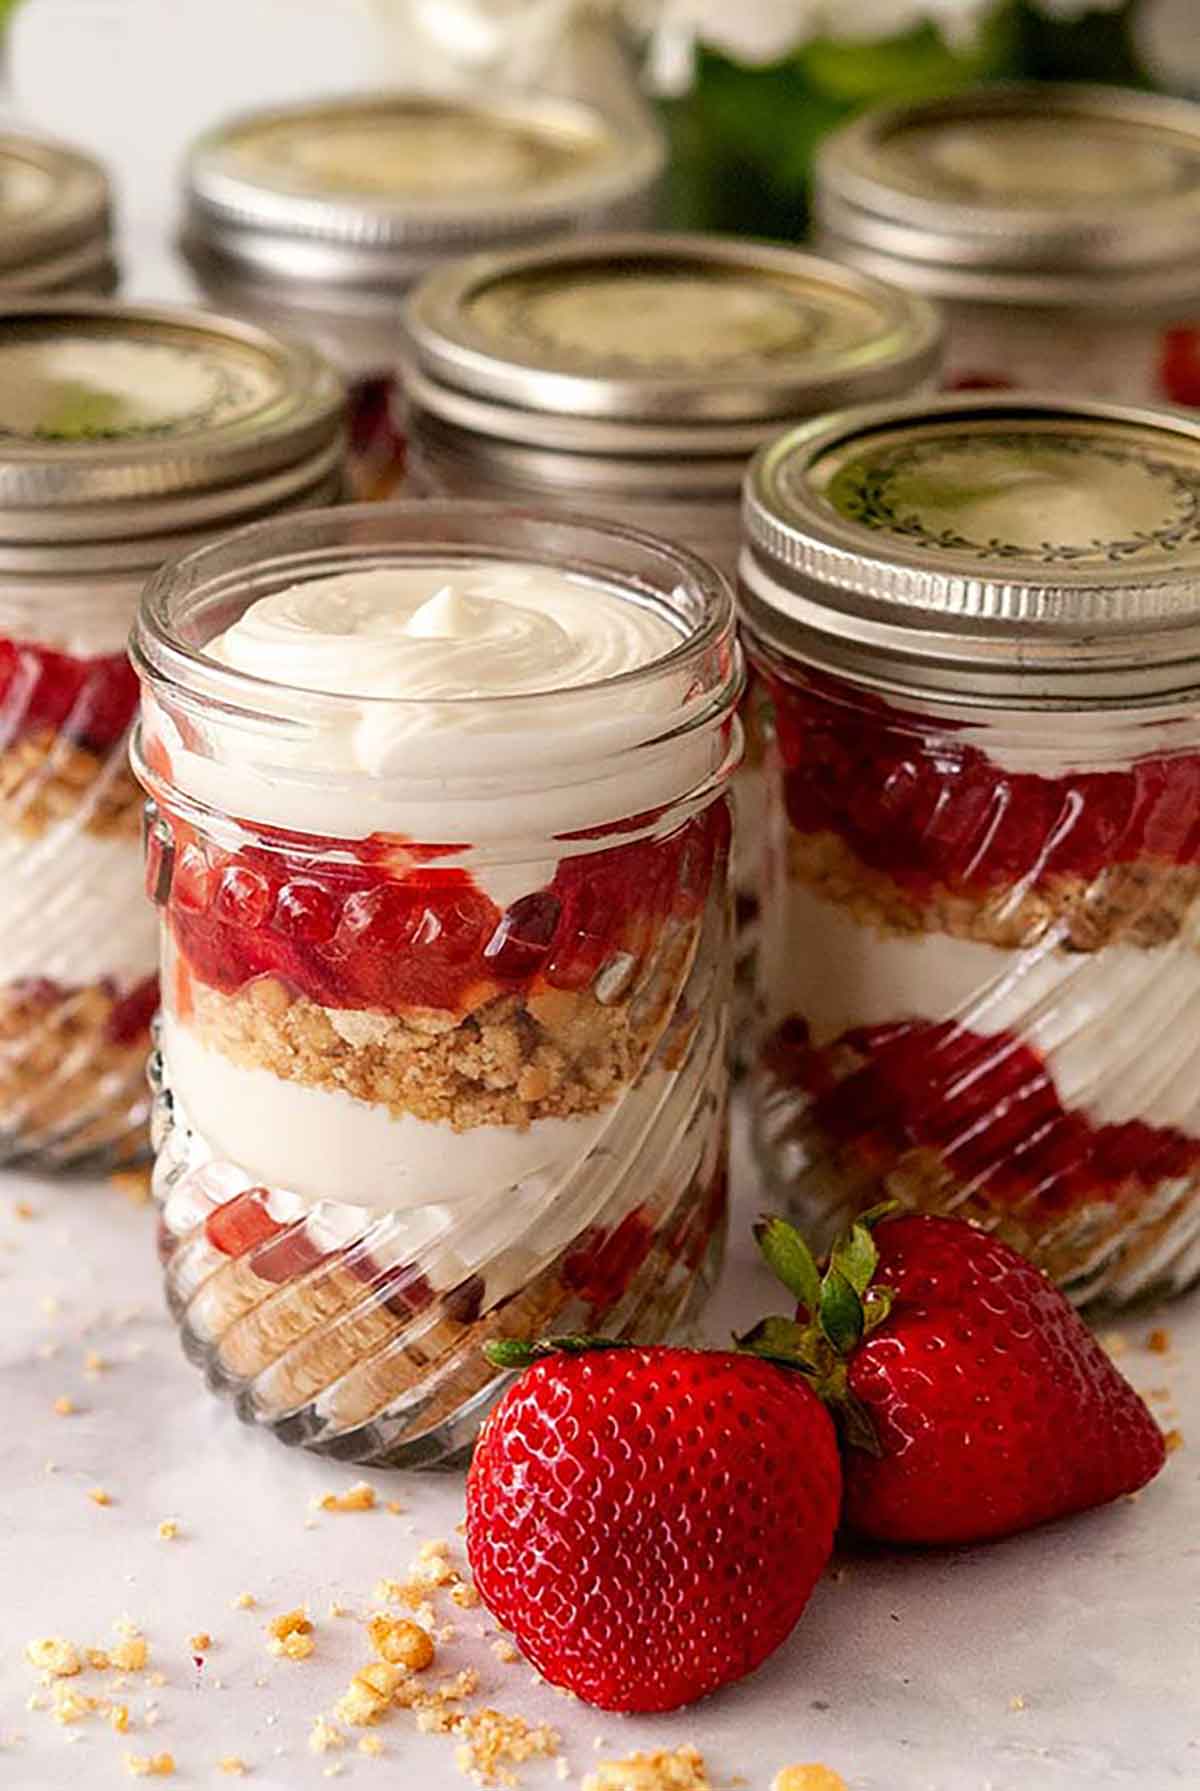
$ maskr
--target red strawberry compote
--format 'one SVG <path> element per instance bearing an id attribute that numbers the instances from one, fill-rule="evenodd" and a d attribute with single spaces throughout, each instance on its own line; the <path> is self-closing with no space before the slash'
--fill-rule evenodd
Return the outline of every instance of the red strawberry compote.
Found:
<path id="1" fill-rule="evenodd" d="M 726 783 L 737 757 L 740 669 L 727 587 L 702 563 L 645 537 L 478 506 L 429 504 L 315 513 L 285 532 L 265 527 L 167 570 L 146 597 L 134 648 L 145 689 L 137 770 L 152 798 L 146 881 L 161 914 L 164 979 L 157 1172 L 168 1289 L 189 1343 L 248 1414 L 290 1437 L 365 1459 L 426 1461 L 461 1445 L 487 1402 L 493 1377 L 479 1346 L 488 1336 L 549 1326 L 660 1334 L 706 1291 L 723 1232 L 729 822 Z"/>
<path id="2" fill-rule="evenodd" d="M 142 795 L 128 765 L 128 732 L 137 709 L 138 684 L 124 649 L 141 587 L 175 540 L 201 541 L 223 519 L 280 507 L 282 498 L 326 489 L 340 453 L 341 394 L 336 381 L 311 355 L 211 318 L 63 298 L 9 302 L 0 315 L 0 1156 L 51 1166 L 92 1157 L 115 1162 L 145 1150 L 149 1097 L 144 1074 L 157 995 L 157 926 L 141 894 Z"/>
<path id="3" fill-rule="evenodd" d="M 1200 605 L 1200 435 L 1182 419 L 989 395 L 870 413 L 794 434 L 760 459 L 750 483 L 742 598 L 750 650 L 768 691 L 772 717 L 756 1130 L 768 1174 L 818 1230 L 885 1196 L 977 1218 L 1028 1251 L 1081 1299 L 1182 1287 L 1200 1271 L 1200 1021 Z"/>

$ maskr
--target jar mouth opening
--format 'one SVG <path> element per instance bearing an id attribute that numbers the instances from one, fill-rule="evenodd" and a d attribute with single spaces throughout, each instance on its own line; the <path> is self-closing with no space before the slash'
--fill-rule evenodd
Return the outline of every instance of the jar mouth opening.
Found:
<path id="1" fill-rule="evenodd" d="M 611 691 L 624 697 L 681 673 L 723 649 L 728 662 L 705 708 L 733 709 L 739 682 L 732 592 L 725 577 L 697 555 L 646 533 L 594 519 L 472 501 L 449 504 L 410 499 L 399 503 L 344 506 L 253 524 L 161 568 L 144 589 L 131 641 L 132 663 L 151 689 L 201 693 L 228 712 L 273 717 L 292 699 L 332 717 L 427 712 L 451 722 L 456 714 L 502 718 L 511 713 L 562 709 L 573 698 L 593 699 Z M 207 653 L 201 632 L 210 640 L 260 596 L 334 574 L 415 565 L 448 566 L 466 561 L 553 566 L 656 611 L 678 631 L 678 641 L 647 663 L 588 682 L 513 693 L 436 697 L 333 692 L 297 683 L 276 681 L 224 664 Z M 657 717 L 678 727 L 695 723 L 695 698 L 689 691 L 673 715 Z"/>

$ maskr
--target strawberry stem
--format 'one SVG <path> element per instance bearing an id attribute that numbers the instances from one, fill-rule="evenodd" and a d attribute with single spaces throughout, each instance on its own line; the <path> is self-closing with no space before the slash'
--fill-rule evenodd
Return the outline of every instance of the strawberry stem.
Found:
<path id="1" fill-rule="evenodd" d="M 591 1335 L 578 1334 L 541 1339 L 523 1338 L 494 1339 L 482 1347 L 487 1360 L 496 1368 L 508 1370 L 522 1369 L 541 1359 L 557 1354 L 582 1354 L 598 1351 L 637 1347 L 630 1342 Z"/>

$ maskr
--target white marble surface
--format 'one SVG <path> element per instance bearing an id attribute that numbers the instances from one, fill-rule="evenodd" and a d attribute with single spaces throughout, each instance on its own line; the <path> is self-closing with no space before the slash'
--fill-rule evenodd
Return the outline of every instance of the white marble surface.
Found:
<path id="1" fill-rule="evenodd" d="M 420 1540 L 453 1535 L 462 1513 L 461 1477 L 372 1474 L 380 1500 L 399 1499 L 403 1513 L 311 1514 L 313 1496 L 351 1485 L 356 1473 L 300 1454 L 242 1426 L 183 1359 L 159 1301 L 152 1217 L 105 1186 L 40 1184 L 9 1176 L 0 1186 L 0 1404 L 5 1420 L 0 1532 L 0 1784 L 7 1791 L 100 1791 L 127 1783 L 122 1754 L 171 1750 L 180 1787 L 230 1784 L 215 1765 L 221 1754 L 241 1754 L 259 1791 L 308 1791 L 336 1764 L 347 1782 L 440 1791 L 463 1784 L 449 1740 L 420 1734 L 400 1711 L 378 1728 L 384 1758 L 311 1755 L 306 1742 L 314 1713 L 330 1707 L 366 1654 L 357 1622 L 325 1616 L 332 1598 L 363 1612 L 380 1575 L 402 1576 Z M 793 1638 L 755 1678 L 694 1710 L 647 1721 L 599 1716 L 531 1683 L 528 1670 L 492 1658 L 482 1611 L 457 1614 L 461 1638 L 445 1650 L 445 1665 L 478 1664 L 490 1703 L 556 1725 L 575 1786 L 594 1762 L 597 1737 L 608 1757 L 693 1740 L 707 1755 L 715 1784 L 767 1791 L 776 1769 L 792 1760 L 827 1762 L 857 1791 L 1163 1791 L 1200 1782 L 1200 1308 L 1194 1303 L 1167 1314 L 1174 1349 L 1166 1358 L 1143 1348 L 1152 1316 L 1128 1323 L 1127 1370 L 1142 1389 L 1170 1389 L 1159 1415 L 1194 1435 L 1140 1500 L 995 1547 L 926 1555 L 847 1555 L 843 1573 L 823 1584 Z M 37 1678 L 21 1657 L 28 1638 L 56 1632 L 84 1644 L 104 1645 L 122 1613 L 143 1626 L 165 1685 L 130 1682 L 131 1734 L 119 1738 L 97 1717 L 66 1729 L 24 1703 Z M 755 1189 L 742 1174 L 732 1260 L 708 1326 L 716 1338 L 774 1302 L 768 1278 L 752 1264 L 746 1242 Z M 303 1664 L 270 1659 L 265 1646 L 266 1618 L 305 1602 L 316 1622 L 316 1653 Z M 204 1629 L 215 1641 L 202 1670 L 193 1664 L 186 1639 Z M 531 1791 L 559 1782 L 546 1765 L 522 1773 Z M 111 1365 L 89 1376 L 83 1364 L 90 1350 Z M 165 1517 L 180 1524 L 174 1542 L 155 1534 Z M 62 1418 L 52 1408 L 64 1394 L 80 1409 Z M 259 1601 L 253 1612 L 232 1608 L 243 1590 Z M 99 1692 L 105 1676 L 88 1674 L 73 1684 Z M 106 1508 L 89 1500 L 93 1486 L 112 1496 Z"/>

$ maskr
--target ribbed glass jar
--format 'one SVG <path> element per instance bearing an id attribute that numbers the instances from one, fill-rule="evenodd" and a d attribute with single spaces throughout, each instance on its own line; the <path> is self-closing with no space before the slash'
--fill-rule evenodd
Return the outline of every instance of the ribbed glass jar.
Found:
<path id="1" fill-rule="evenodd" d="M 975 88 L 953 96 L 873 109 L 827 138 L 817 156 L 814 200 L 818 244 L 825 253 L 941 302 L 946 320 L 946 377 L 949 387 L 1012 387 L 1124 401 L 1200 403 L 1200 105 L 1128 89 L 1039 84 Z"/>
<path id="2" fill-rule="evenodd" d="M 1027 1251 L 1079 1301 L 1175 1292 L 1200 1276 L 1200 785 L 1200 605 L 1200 434 L 1163 414 L 1013 400 L 867 415 L 789 438 L 757 465 L 748 501 L 751 540 L 742 596 L 747 642 L 771 707 L 755 1104 L 757 1145 L 770 1185 L 824 1241 L 854 1212 L 883 1198 L 972 1218 Z"/>
<path id="3" fill-rule="evenodd" d="M 334 375 L 308 351 L 215 318 L 84 300 L 25 300 L 0 307 L 0 1156 L 50 1168 L 88 1159 L 119 1162 L 146 1149 L 148 1028 L 157 1002 L 155 927 L 141 892 L 142 797 L 128 767 L 128 731 L 137 707 L 137 684 L 124 649 L 142 585 L 169 552 L 210 539 L 220 525 L 331 497 L 342 479 L 342 392 Z"/>
<path id="4" fill-rule="evenodd" d="M 161 914 L 164 985 L 154 1173 L 167 1292 L 187 1349 L 248 1419 L 343 1459 L 418 1465 L 456 1451 L 471 1437 L 498 1384 L 481 1347 L 495 1336 L 570 1329 L 659 1338 L 701 1302 L 720 1256 L 725 1216 L 726 1041 L 729 982 L 728 782 L 740 745 L 734 710 L 742 677 L 727 586 L 698 560 L 642 536 L 482 506 L 427 504 L 347 508 L 249 532 L 163 572 L 144 599 L 134 650 L 145 693 L 135 764 L 152 801 L 146 877 Z M 263 594 L 358 568 L 428 573 L 431 593 L 464 562 L 505 571 L 546 566 L 655 611 L 678 639 L 665 658 L 598 683 L 518 697 L 444 701 L 336 696 L 244 676 L 205 653 L 206 644 Z M 347 739 L 382 747 L 370 772 L 333 749 Z"/>

